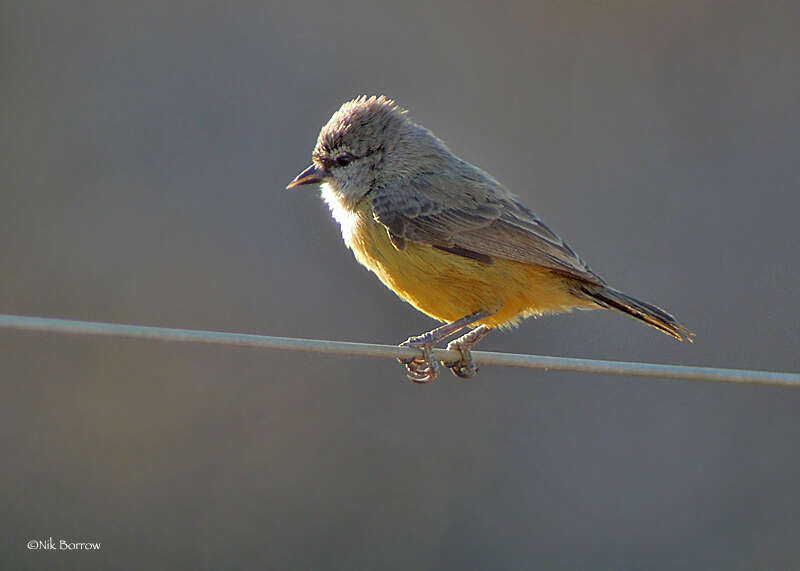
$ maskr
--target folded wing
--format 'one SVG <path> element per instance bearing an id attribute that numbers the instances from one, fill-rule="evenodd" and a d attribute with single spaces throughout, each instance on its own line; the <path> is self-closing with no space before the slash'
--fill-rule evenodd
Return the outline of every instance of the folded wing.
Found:
<path id="1" fill-rule="evenodd" d="M 374 189 L 369 194 L 375 220 L 385 226 L 395 247 L 404 249 L 406 241 L 424 244 L 485 263 L 491 263 L 495 257 L 540 266 L 578 280 L 600 285 L 605 284 L 574 251 L 514 196 L 487 174 L 466 163 L 461 163 L 459 172 L 445 176 L 428 173 L 424 176 L 406 179 L 394 187 Z"/>

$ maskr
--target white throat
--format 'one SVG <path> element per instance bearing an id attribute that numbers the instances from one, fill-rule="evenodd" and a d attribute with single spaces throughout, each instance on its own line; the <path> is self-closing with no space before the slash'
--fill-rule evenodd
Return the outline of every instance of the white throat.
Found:
<path id="1" fill-rule="evenodd" d="M 343 238 L 347 246 L 351 248 L 351 241 L 358 220 L 358 216 L 356 212 L 348 208 L 342 201 L 339 195 L 329 183 L 326 182 L 321 184 L 321 194 L 331 211 L 333 218 L 337 221 L 340 226 Z"/>

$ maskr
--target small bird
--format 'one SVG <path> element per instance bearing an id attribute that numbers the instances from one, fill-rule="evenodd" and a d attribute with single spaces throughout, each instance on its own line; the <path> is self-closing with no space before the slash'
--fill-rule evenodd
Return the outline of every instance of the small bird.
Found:
<path id="1" fill-rule="evenodd" d="M 426 383 L 436 378 L 440 365 L 432 357 L 432 347 L 459 333 L 463 334 L 446 346 L 460 354 L 458 362 L 443 362 L 457 377 L 471 378 L 477 370 L 469 350 L 493 329 L 515 327 L 523 318 L 580 309 L 613 309 L 633 317 L 681 341 L 692 341 L 693 334 L 666 311 L 609 287 L 575 252 L 509 191 L 486 172 L 457 157 L 432 132 L 408 119 L 407 112 L 386 96 L 360 97 L 343 104 L 322 129 L 312 154 L 313 164 L 292 180 L 286 189 L 320 183 L 323 197 L 340 226 L 344 241 L 358 260 L 398 296 L 422 312 L 446 324 L 405 341 L 400 346 L 420 349 L 422 357 L 402 361 L 412 382 Z"/>

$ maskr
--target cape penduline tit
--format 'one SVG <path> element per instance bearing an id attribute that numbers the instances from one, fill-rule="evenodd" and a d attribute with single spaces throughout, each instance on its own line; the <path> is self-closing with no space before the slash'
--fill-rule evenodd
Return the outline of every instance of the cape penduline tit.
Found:
<path id="1" fill-rule="evenodd" d="M 429 130 L 411 121 L 400 107 L 387 97 L 361 97 L 343 104 L 322 129 L 312 155 L 313 164 L 294 179 L 287 188 L 321 183 L 322 194 L 341 230 L 345 242 L 357 259 L 402 299 L 445 325 L 407 340 L 400 345 L 421 349 L 423 357 L 403 362 L 412 381 L 427 382 L 436 378 L 439 366 L 430 351 L 438 343 L 459 333 L 463 334 L 446 346 L 461 353 L 458 362 L 442 363 L 463 379 L 474 375 L 476 371 L 469 349 L 493 329 L 515 326 L 522 318 L 579 309 L 611 309 L 627 314 L 679 340 L 691 340 L 693 334 L 666 311 L 607 286 L 576 253 L 514 195 L 484 171 L 457 157 Z"/>

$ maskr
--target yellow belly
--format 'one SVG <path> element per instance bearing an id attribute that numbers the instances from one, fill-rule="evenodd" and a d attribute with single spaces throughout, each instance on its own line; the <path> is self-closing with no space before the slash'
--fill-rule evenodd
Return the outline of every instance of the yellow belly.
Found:
<path id="1" fill-rule="evenodd" d="M 397 250 L 391 242 L 384 226 L 374 221 L 367 205 L 350 214 L 349 224 L 341 224 L 345 241 L 355 254 L 358 261 L 377 275 L 381 281 L 401 298 L 428 315 L 441 321 L 450 322 L 481 310 L 494 313 L 478 323 L 494 328 L 514 326 L 524 317 L 568 311 L 574 308 L 592 309 L 598 306 L 572 294 L 563 278 L 541 267 L 497 258 L 492 264 L 485 264 L 460 256 L 408 241 L 403 250 Z"/>

